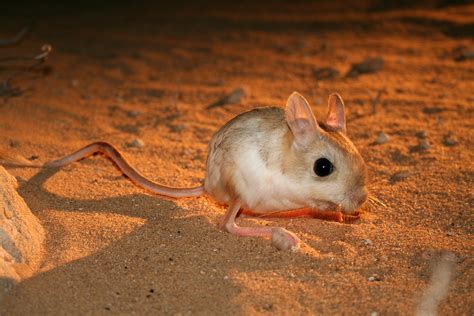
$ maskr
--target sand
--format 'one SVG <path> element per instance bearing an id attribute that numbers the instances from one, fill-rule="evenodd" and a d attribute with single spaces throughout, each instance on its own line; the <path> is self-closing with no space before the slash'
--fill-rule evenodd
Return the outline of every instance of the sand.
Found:
<path id="1" fill-rule="evenodd" d="M 328 94 L 338 92 L 345 99 L 349 134 L 367 163 L 370 177 L 369 191 L 386 205 L 365 205 L 361 220 L 348 224 L 312 219 L 241 219 L 241 225 L 279 225 L 298 234 L 303 244 L 297 253 L 277 251 L 267 239 L 236 237 L 217 228 L 225 210 L 209 197 L 172 200 L 150 195 L 129 183 L 106 158 L 94 157 L 56 171 L 28 169 L 8 169 L 21 183 L 20 193 L 48 232 L 40 270 L 11 289 L 0 306 L 1 315 L 53 314 L 358 314 L 363 315 L 414 314 L 436 269 L 448 256 L 447 281 L 433 298 L 440 315 L 474 315 L 473 284 L 473 122 L 474 84 L 473 37 L 474 5 L 437 6 L 435 1 L 425 1 L 426 6 L 377 6 L 375 1 L 351 6 L 329 2 L 293 4 L 282 2 L 243 5 L 239 2 L 173 6 L 145 5 L 36 5 L 12 7 L 2 12 L 1 38 L 12 36 L 29 15 L 38 18 L 29 35 L 20 46 L 0 49 L 2 56 L 35 53 L 44 42 L 55 48 L 48 62 L 51 71 L 43 76 L 27 76 L 13 82 L 24 91 L 21 95 L 0 101 L 0 146 L 37 161 L 49 161 L 99 139 L 117 145 L 143 174 L 160 183 L 182 187 L 198 185 L 204 179 L 208 140 L 221 125 L 241 112 L 259 106 L 283 106 L 294 89 L 306 96 L 319 119 L 324 118 Z M 383 59 L 383 67 L 371 73 L 345 77 L 352 65 L 370 57 Z M 240 102 L 206 108 L 238 87 L 244 89 L 245 95 Z M 321 79 L 321 67 L 333 67 L 332 73 Z M 381 132 L 388 136 L 388 143 L 374 143 Z"/>

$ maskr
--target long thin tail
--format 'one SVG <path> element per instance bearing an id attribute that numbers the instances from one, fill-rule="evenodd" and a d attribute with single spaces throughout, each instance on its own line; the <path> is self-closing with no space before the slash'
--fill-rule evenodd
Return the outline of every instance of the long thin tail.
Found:
<path id="1" fill-rule="evenodd" d="M 146 178 L 131 166 L 117 149 L 109 143 L 103 142 L 96 142 L 86 146 L 73 153 L 59 159 L 48 162 L 44 164 L 36 164 L 20 157 L 7 157 L 7 165 L 20 167 L 49 168 L 59 168 L 97 153 L 101 153 L 113 161 L 123 174 L 127 176 L 134 184 L 152 193 L 174 198 L 199 196 L 205 193 L 203 185 L 201 186 L 190 188 L 174 188 L 158 184 Z"/>

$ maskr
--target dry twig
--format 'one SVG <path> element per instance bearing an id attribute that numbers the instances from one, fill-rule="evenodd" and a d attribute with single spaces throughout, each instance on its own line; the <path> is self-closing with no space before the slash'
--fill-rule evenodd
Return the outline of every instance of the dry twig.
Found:
<path id="1" fill-rule="evenodd" d="M 0 47 L 4 47 L 11 46 L 15 45 L 21 42 L 28 33 L 30 29 L 30 25 L 26 25 L 23 29 L 18 32 L 13 38 L 9 39 L 5 39 L 1 40 L 0 38 Z"/>

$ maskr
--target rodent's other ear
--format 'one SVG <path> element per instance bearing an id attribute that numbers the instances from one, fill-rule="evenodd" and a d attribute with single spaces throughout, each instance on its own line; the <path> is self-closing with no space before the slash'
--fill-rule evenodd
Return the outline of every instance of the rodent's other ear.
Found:
<path id="1" fill-rule="evenodd" d="M 312 111 L 308 103 L 304 97 L 297 92 L 293 92 L 288 99 L 285 114 L 287 123 L 293 135 L 296 142 L 300 145 L 305 145 L 307 141 L 311 138 L 311 136 L 318 132 L 318 124 Z"/>
<path id="2" fill-rule="evenodd" d="M 346 133 L 346 122 L 344 110 L 344 103 L 340 95 L 336 93 L 334 93 L 329 96 L 328 105 L 328 113 L 326 121 L 327 125 L 341 132 Z"/>

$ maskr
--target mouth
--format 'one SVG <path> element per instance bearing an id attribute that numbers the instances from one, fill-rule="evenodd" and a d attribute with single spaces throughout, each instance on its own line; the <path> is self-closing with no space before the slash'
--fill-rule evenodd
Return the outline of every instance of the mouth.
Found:
<path id="1" fill-rule="evenodd" d="M 341 214 L 342 212 L 343 216 L 347 216 L 345 215 L 352 217 L 359 217 L 360 215 L 360 211 L 359 209 L 348 211 L 347 211 L 343 209 L 341 209 Z"/>
<path id="2" fill-rule="evenodd" d="M 362 199 L 358 201 L 344 200 L 340 205 L 340 209 L 343 214 L 352 215 L 358 215 L 360 210 L 366 201 L 365 199 Z"/>
<path id="3" fill-rule="evenodd" d="M 345 199 L 338 203 L 324 200 L 315 200 L 317 199 L 312 200 L 309 206 L 315 209 L 322 211 L 329 211 L 329 212 L 333 211 L 340 212 L 344 215 L 353 216 L 359 216 L 360 210 L 366 201 L 367 199 L 363 198 L 355 202 L 354 199 Z"/>

